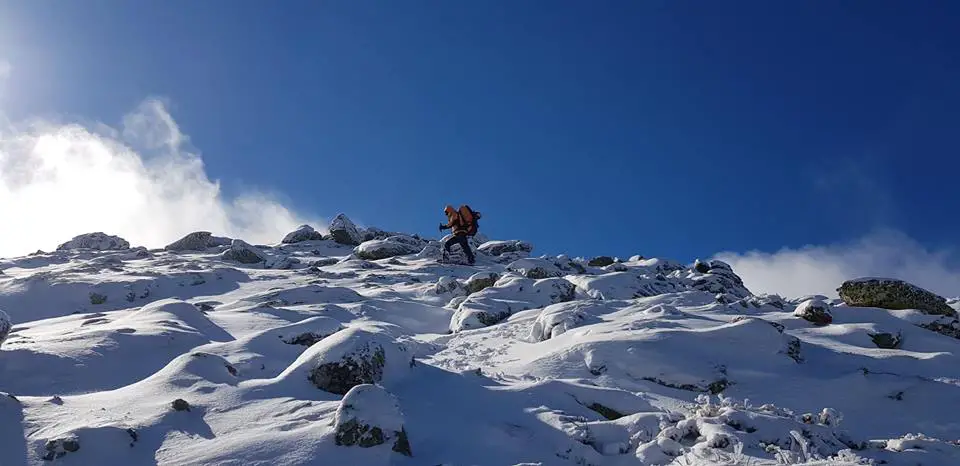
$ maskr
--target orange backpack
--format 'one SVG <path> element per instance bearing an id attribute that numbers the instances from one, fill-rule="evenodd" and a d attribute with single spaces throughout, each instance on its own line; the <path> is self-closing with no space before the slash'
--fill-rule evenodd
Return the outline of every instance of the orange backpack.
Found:
<path id="1" fill-rule="evenodd" d="M 481 218 L 481 214 L 479 212 L 475 211 L 465 204 L 460 206 L 459 211 L 460 217 L 467 229 L 467 235 L 472 236 L 476 235 L 478 228 L 478 224 L 477 220 Z"/>

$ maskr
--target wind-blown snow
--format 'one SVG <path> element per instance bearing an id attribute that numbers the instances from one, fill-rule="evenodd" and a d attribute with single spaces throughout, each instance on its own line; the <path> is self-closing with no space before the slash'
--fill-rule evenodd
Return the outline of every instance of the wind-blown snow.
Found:
<path id="1" fill-rule="evenodd" d="M 295 224 L 262 245 L 203 231 L 168 249 L 127 248 L 107 235 L 90 235 L 54 252 L 0 260 L 0 464 L 7 465 L 370 465 L 574 465 L 853 464 L 930 465 L 960 464 L 960 426 L 953 409 L 960 398 L 960 323 L 951 315 L 930 315 L 922 310 L 856 307 L 818 295 L 787 301 L 775 295 L 754 295 L 730 266 L 717 260 L 690 264 L 636 257 L 626 262 L 530 256 L 533 246 L 521 241 L 491 241 L 478 249 L 477 267 L 439 262 L 438 242 L 372 229 L 360 230 L 343 215 L 329 236 Z"/>
<path id="2" fill-rule="evenodd" d="M 246 190 L 236 197 L 225 197 L 217 180 L 209 178 L 200 154 L 182 132 L 163 101 L 149 98 L 124 117 L 116 128 L 101 123 L 89 124 L 36 120 L 20 124 L 10 124 L 0 112 L 0 219 L 12 228 L 0 228 L 0 257 L 29 253 L 38 249 L 49 251 L 68 238 L 83 233 L 101 231 L 124 238 L 136 246 L 160 247 L 191 231 L 209 229 L 255 243 L 273 241 L 302 224 L 322 224 L 322 219 L 305 218 L 283 206 L 267 192 Z"/>

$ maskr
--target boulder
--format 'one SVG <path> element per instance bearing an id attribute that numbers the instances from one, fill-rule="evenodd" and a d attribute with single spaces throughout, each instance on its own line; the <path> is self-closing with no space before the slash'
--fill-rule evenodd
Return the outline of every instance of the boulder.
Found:
<path id="1" fill-rule="evenodd" d="M 464 284 L 468 293 L 472 294 L 494 285 L 500 277 L 499 274 L 491 272 L 479 272 L 469 277 Z"/>
<path id="2" fill-rule="evenodd" d="M 209 248 L 230 245 L 232 241 L 228 238 L 218 237 L 213 237 L 211 232 L 203 231 L 196 231 L 188 234 L 179 240 L 164 247 L 165 251 L 204 251 Z"/>
<path id="3" fill-rule="evenodd" d="M 946 303 L 946 299 L 924 289 L 901 280 L 885 278 L 860 278 L 844 282 L 837 290 L 843 302 L 850 306 L 861 307 L 873 307 L 894 310 L 915 309 L 927 314 L 935 315 L 956 316 L 956 311 Z"/>
<path id="4" fill-rule="evenodd" d="M 291 244 L 309 241 L 322 240 L 323 236 L 322 233 L 318 232 L 312 227 L 306 224 L 302 225 L 292 232 L 289 233 L 280 241 L 285 244 Z"/>
<path id="5" fill-rule="evenodd" d="M 307 368 L 307 377 L 314 386 L 330 393 L 344 395 L 353 387 L 363 384 L 381 384 L 404 377 L 414 365 L 413 355 L 380 326 L 358 326 L 345 329 L 328 336 L 309 348 L 292 366 Z"/>
<path id="6" fill-rule="evenodd" d="M 869 335 L 871 339 L 878 348 L 887 349 L 899 349 L 902 344 L 902 334 L 899 332 L 896 334 L 885 332 L 879 333 L 872 333 Z"/>
<path id="7" fill-rule="evenodd" d="M 832 323 L 832 313 L 829 305 L 823 301 L 818 299 L 810 299 L 799 304 L 794 311 L 794 315 L 819 326 L 827 325 Z"/>
<path id="8" fill-rule="evenodd" d="M 412 454 L 404 427 L 403 415 L 396 397 L 388 392 L 383 387 L 373 384 L 362 384 L 354 387 L 347 392 L 341 401 L 334 418 L 335 434 L 335 444 L 341 446 L 355 446 L 363 448 L 377 447 L 379 445 L 390 445 L 393 451 L 408 456 Z"/>
<path id="9" fill-rule="evenodd" d="M 69 241 L 61 244 L 57 247 L 58 251 L 82 249 L 89 249 L 106 251 L 107 250 L 126 250 L 131 247 L 128 241 L 117 236 L 108 235 L 102 232 L 95 232 L 76 236 Z"/>
<path id="10" fill-rule="evenodd" d="M 593 258 L 589 260 L 588 265 L 592 267 L 603 267 L 611 265 L 615 262 L 613 258 L 608 256 L 599 256 Z"/>
<path id="11" fill-rule="evenodd" d="M 254 264 L 266 261 L 266 257 L 259 251 L 247 243 L 238 239 L 234 239 L 229 249 L 220 254 L 223 260 L 238 262 L 245 264 Z"/>
<path id="12" fill-rule="evenodd" d="M 454 278 L 445 276 L 439 278 L 435 286 L 434 292 L 438 295 L 451 294 L 455 296 L 466 295 L 467 293 L 466 286 Z"/>
<path id="13" fill-rule="evenodd" d="M 0 310 L 0 347 L 9 335 L 12 328 L 12 323 L 10 318 L 8 314 L 2 310 Z"/>
<path id="14" fill-rule="evenodd" d="M 355 248 L 354 252 L 358 258 L 366 260 L 378 260 L 392 257 L 419 253 L 423 249 L 422 245 L 407 239 L 410 237 L 397 236 L 393 236 L 382 240 L 376 240 L 366 241 L 362 243 Z"/>
<path id="15" fill-rule="evenodd" d="M 334 241 L 340 244 L 355 246 L 360 245 L 363 241 L 363 237 L 353 222 L 345 215 L 341 213 L 336 216 L 331 223 L 328 229 Z"/>
<path id="16" fill-rule="evenodd" d="M 527 242 L 515 240 L 511 240 L 507 241 L 488 241 L 480 245 L 477 249 L 486 254 L 494 256 L 499 256 L 508 253 L 525 253 L 529 254 L 534 248 L 532 244 Z"/>
<path id="17" fill-rule="evenodd" d="M 535 279 L 541 279 L 555 277 L 560 277 L 564 275 L 563 271 L 553 262 L 543 259 L 537 259 L 527 258 L 514 261 L 507 265 L 507 270 L 518 273 L 528 278 Z"/>

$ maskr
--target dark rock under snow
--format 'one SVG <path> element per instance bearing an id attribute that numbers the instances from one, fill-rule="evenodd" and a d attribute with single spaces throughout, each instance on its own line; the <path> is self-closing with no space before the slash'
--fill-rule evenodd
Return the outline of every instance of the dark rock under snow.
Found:
<path id="1" fill-rule="evenodd" d="M 361 384 L 350 389 L 342 399 L 336 413 L 334 422 L 335 430 L 335 442 L 338 446 L 369 448 L 381 445 L 389 445 L 392 451 L 408 456 L 413 456 L 404 426 L 403 415 L 396 397 L 388 392 L 382 386 L 371 384 Z"/>

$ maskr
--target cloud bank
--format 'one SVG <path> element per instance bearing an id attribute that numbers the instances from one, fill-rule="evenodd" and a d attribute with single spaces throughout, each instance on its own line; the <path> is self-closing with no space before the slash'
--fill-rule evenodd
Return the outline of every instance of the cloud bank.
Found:
<path id="1" fill-rule="evenodd" d="M 953 250 L 930 250 L 900 231 L 879 230 L 853 242 L 817 246 L 811 245 L 796 249 L 785 248 L 773 253 L 751 251 L 746 253 L 724 252 L 714 257 L 729 263 L 743 280 L 748 288 L 755 293 L 775 293 L 788 298 L 816 294 L 837 297 L 836 290 L 844 280 L 866 276 L 890 277 L 905 280 L 948 298 L 960 296 L 960 262 Z"/>
<path id="2" fill-rule="evenodd" d="M 204 230 L 253 242 L 273 243 L 300 224 L 307 223 L 319 227 L 327 225 L 322 219 L 305 217 L 290 210 L 267 193 L 248 192 L 228 199 L 221 193 L 219 182 L 208 179 L 201 156 L 188 147 L 188 139 L 181 131 L 161 100 L 147 99 L 123 119 L 119 129 L 100 124 L 63 124 L 46 121 L 37 121 L 18 126 L 0 122 L 0 257 L 22 255 L 39 249 L 50 250 L 77 234 L 99 231 L 124 237 L 134 245 L 160 247 L 192 231 Z"/>

